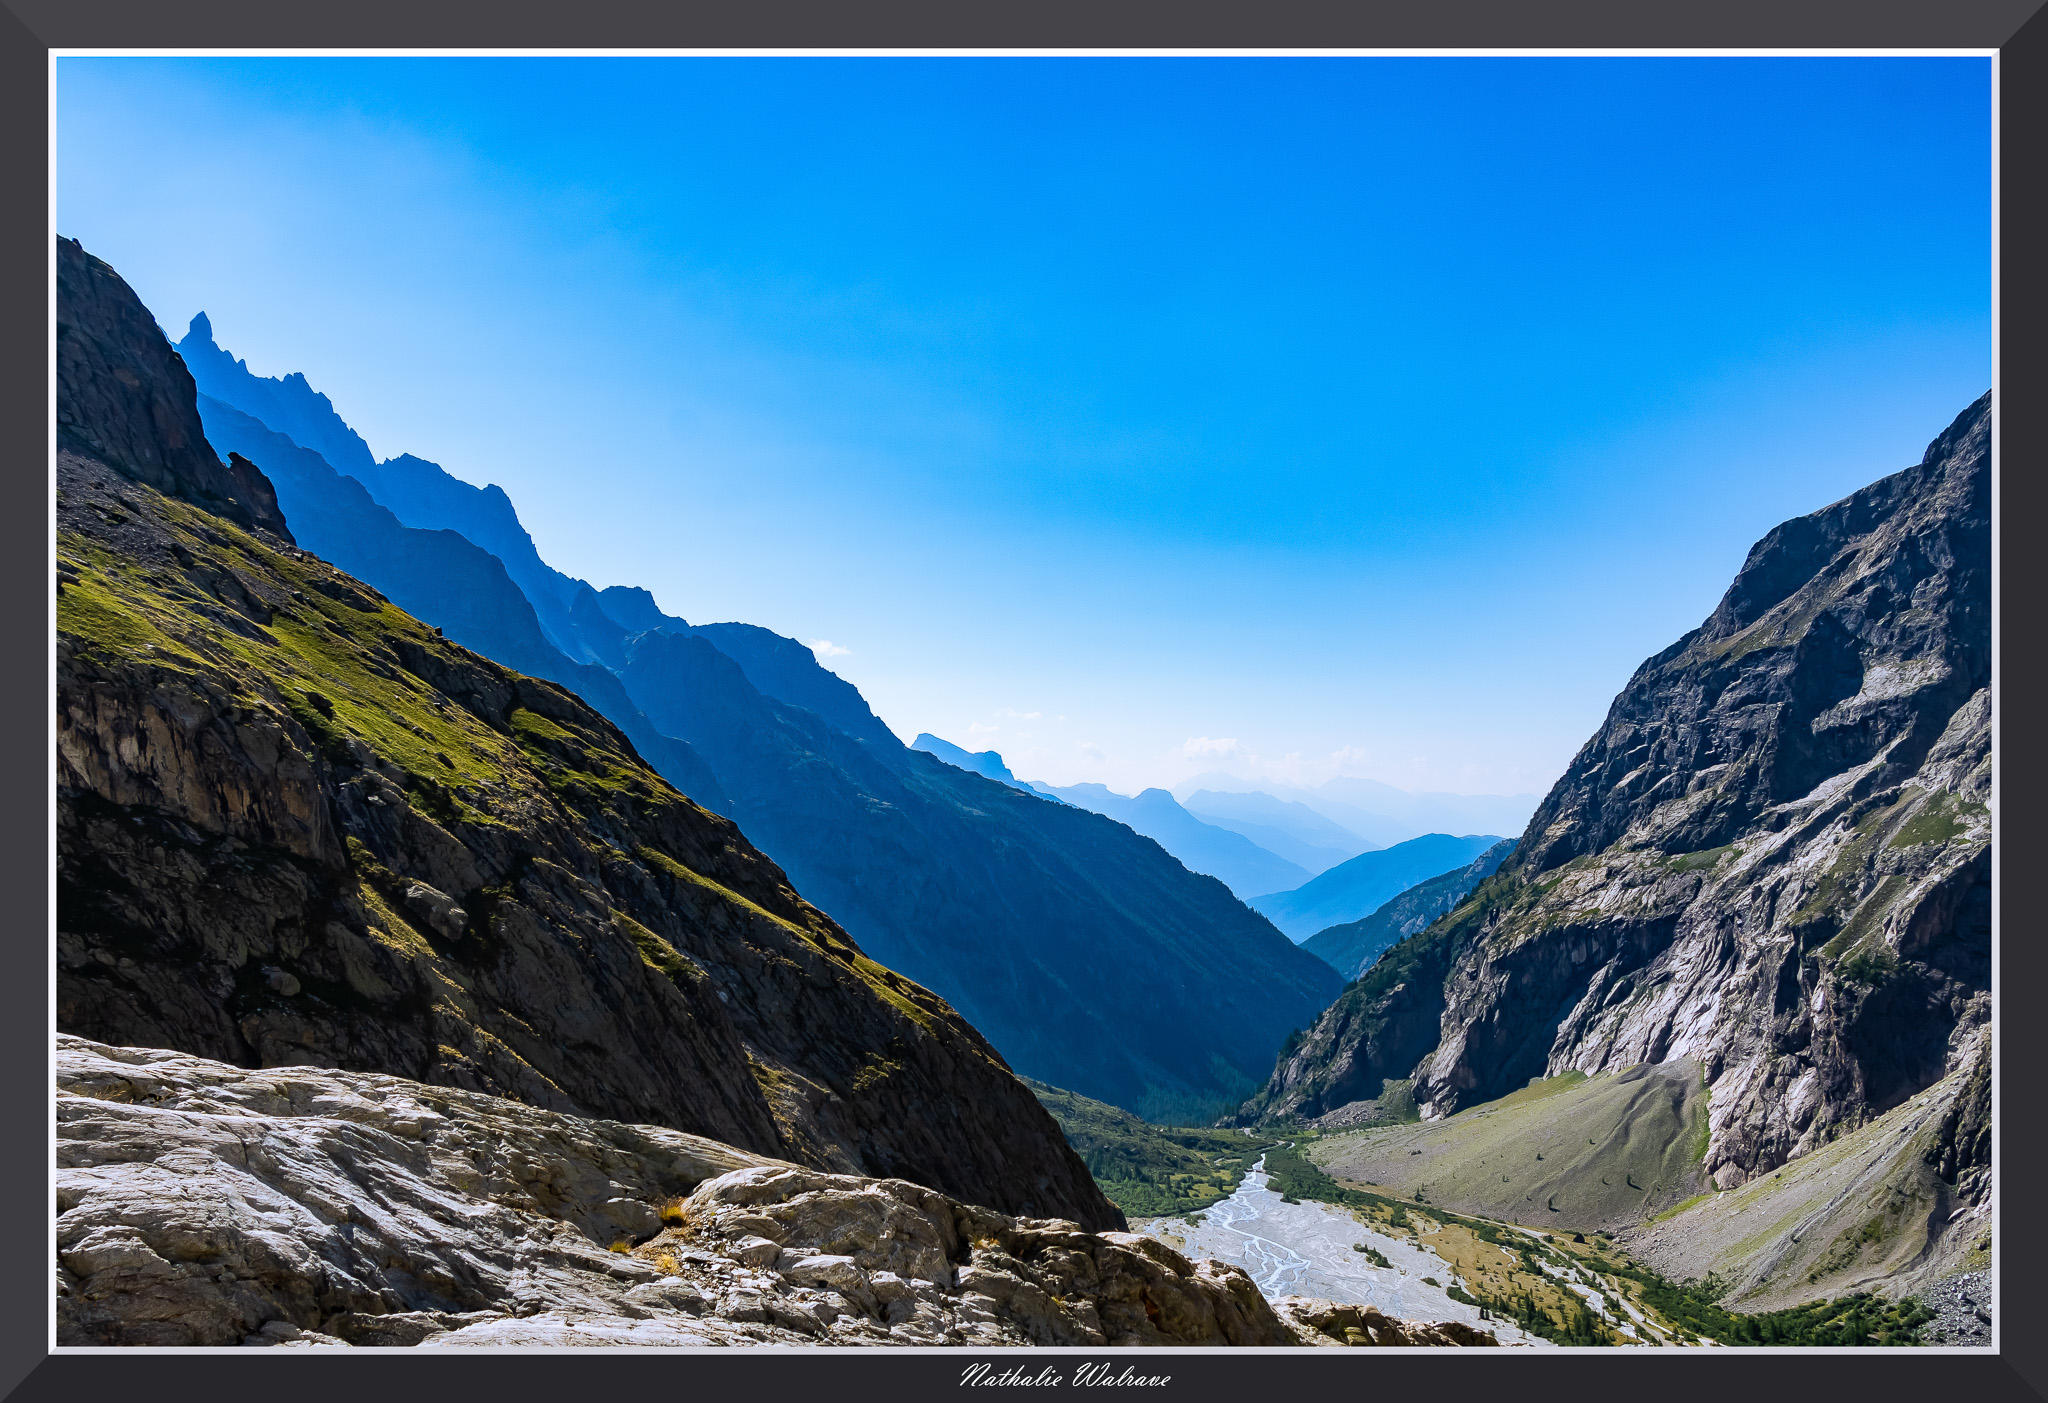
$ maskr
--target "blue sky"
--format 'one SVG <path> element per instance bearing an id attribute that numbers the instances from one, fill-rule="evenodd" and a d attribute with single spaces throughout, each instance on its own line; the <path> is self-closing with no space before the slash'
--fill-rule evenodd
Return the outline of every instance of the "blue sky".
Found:
<path id="1" fill-rule="evenodd" d="M 1906 464 L 1990 381 L 1989 59 L 71 59 L 57 63 L 57 225 L 126 275 L 175 339 L 196 310 L 262 375 L 302 370 L 383 457 L 410 451 L 509 492 L 548 561 L 598 584 L 639 583 L 691 621 L 748 620 L 812 642 L 896 730 L 1000 749 L 1024 776 L 1132 790 L 1216 768 L 1303 784 L 1354 773 L 1417 789 L 1541 793 L 1586 738 L 1637 664 L 1701 621 L 1760 534 Z"/>

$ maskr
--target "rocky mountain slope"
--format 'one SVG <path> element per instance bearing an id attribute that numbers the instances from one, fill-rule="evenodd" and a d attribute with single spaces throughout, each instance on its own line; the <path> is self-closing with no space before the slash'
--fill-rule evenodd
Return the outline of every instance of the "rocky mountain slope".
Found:
<path id="1" fill-rule="evenodd" d="M 1253 897 L 1250 903 L 1297 943 L 1328 927 L 1363 919 L 1408 888 L 1476 860 L 1484 851 L 1501 840 L 1496 836 L 1431 833 L 1348 859 L 1296 888 Z"/>
<path id="2" fill-rule="evenodd" d="M 1473 861 L 1408 888 L 1363 919 L 1329 927 L 1302 941 L 1302 948 L 1322 958 L 1349 980 L 1358 979 L 1383 952 L 1409 936 L 1417 933 L 1465 898 L 1478 884 L 1497 869 L 1513 849 L 1515 841 L 1504 839 L 1485 850 Z"/>
<path id="3" fill-rule="evenodd" d="M 1467 1326 L 1410 1323 L 1302 1297 L 1268 1304 L 1240 1268 L 1189 1259 L 1151 1238 L 995 1213 L 907 1181 L 820 1173 L 663 1128 L 568 1116 L 477 1093 L 366 1073 L 291 1066 L 252 1070 L 189 1056 L 60 1037 L 57 1050 L 57 1343 L 68 1345 L 478 1348 L 511 1346 L 1104 1345 L 1492 1344 Z"/>
<path id="4" fill-rule="evenodd" d="M 1437 1116 L 1517 1090 L 1533 1077 L 1689 1059 L 1701 1065 L 1712 1096 L 1702 1169 L 1723 1189 L 1769 1174 L 1969 1068 L 1984 1045 L 1990 1016 L 1990 396 L 1967 408 L 1915 465 L 1764 537 L 1707 623 L 1642 665 L 1539 810 L 1510 860 L 1449 915 L 1387 953 L 1316 1023 L 1244 1115 L 1315 1115 L 1377 1092 L 1384 1078 L 1410 1078 L 1427 1113 Z M 1985 1194 L 1983 1148 L 1970 1140 L 1949 1157 L 1943 1181 L 1968 1204 Z"/>
<path id="5" fill-rule="evenodd" d="M 1155 843 L 1106 818 L 967 774 L 902 745 L 849 684 L 823 668 L 803 645 L 747 624 L 694 625 L 660 610 L 643 589 L 595 588 L 545 567 L 497 489 L 477 489 L 414 457 L 374 461 L 368 448 L 302 379 L 260 380 L 212 342 L 210 328 L 197 322 L 182 345 L 206 394 L 207 431 L 260 463 L 279 462 L 278 489 L 288 514 L 320 517 L 322 539 L 343 565 L 429 623 L 488 655 L 505 638 L 524 651 L 502 661 L 568 685 L 632 738 L 636 749 L 675 785 L 731 818 L 876 959 L 941 994 L 1021 1071 L 1151 1115 L 1208 1119 L 1258 1085 L 1286 1033 L 1311 1019 L 1342 987 L 1332 970 L 1292 947 L 1218 881 L 1189 872 Z M 463 578 L 480 586 L 452 599 L 404 554 L 421 535 L 442 538 L 441 551 L 495 542 L 506 551 L 499 577 L 465 557 Z M 269 413 L 342 456 L 407 534 L 363 512 L 359 487 L 259 415 Z M 511 599 L 504 577 L 528 597 Z"/>
<path id="6" fill-rule="evenodd" d="M 1777 1169 L 1619 1235 L 1632 1255 L 1672 1280 L 1718 1278 L 1729 1285 L 1724 1303 L 1741 1310 L 1771 1310 L 1856 1291 L 1923 1292 L 1959 1272 L 1990 1267 L 1993 1202 L 1989 1157 L 1991 1085 L 1989 1045 L 1981 1042 L 1973 1058 L 1942 1080 L 1864 1124 Z"/>
<path id="7" fill-rule="evenodd" d="M 1060 1215 L 1097 1228 L 1121 1223 L 1038 1103 L 983 1038 L 936 995 L 871 960 L 728 821 L 692 803 L 646 766 L 626 737 L 571 693 L 468 652 L 316 556 L 224 517 L 203 455 L 188 481 L 175 460 L 140 466 L 176 496 L 67 446 L 59 451 L 57 651 L 58 1027 L 108 1043 L 170 1048 L 252 1067 L 314 1062 L 506 1096 L 550 1109 L 668 1127 L 822 1169 L 905 1178 L 1004 1211 Z M 204 443 L 191 386 L 166 353 L 118 342 L 98 348 L 110 364 L 156 371 L 97 381 L 97 399 L 60 374 L 60 403 L 81 444 Z M 161 344 L 161 335 L 114 273 L 67 242 L 60 255 L 85 273 L 59 285 L 65 324 Z"/>

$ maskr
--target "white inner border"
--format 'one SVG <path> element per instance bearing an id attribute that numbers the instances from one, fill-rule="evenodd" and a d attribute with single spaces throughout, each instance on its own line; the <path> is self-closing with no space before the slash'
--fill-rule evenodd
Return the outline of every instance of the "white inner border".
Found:
<path id="1" fill-rule="evenodd" d="M 1997 833 L 2001 535 L 1999 511 L 2001 387 L 2000 222 L 2000 54 L 1996 48 L 1553 48 L 601 48 L 52 48 L 48 56 L 48 326 L 51 330 L 48 389 L 48 616 L 51 644 L 46 674 L 49 697 L 56 693 L 56 269 L 56 61 L 71 58 L 621 58 L 1315 58 L 1831 58 L 1978 57 L 1990 59 L 1992 403 L 1991 453 L 1992 852 L 1992 1222 L 1993 1353 L 1998 1353 L 2003 1321 L 1997 1205 L 2000 1177 L 2000 1052 L 1998 1002 L 2001 931 L 2001 859 Z M 51 951 L 45 1086 L 54 1088 L 56 1017 L 56 720 L 54 705 L 49 713 L 48 922 L 46 950 Z M 223 1347 L 65 1347 L 56 1344 L 56 1295 L 49 1297 L 48 1349 L 67 1354 L 261 1355 L 275 1352 Z M 48 1121 L 50 1177 L 47 1187 L 49 1262 L 56 1261 L 55 1168 L 56 1122 L 53 1090 Z M 1868 1354 L 1868 1350 L 1839 1347 L 1735 1347 L 1742 1354 Z M 990 1350 L 947 1346 L 892 1346 L 878 1353 L 987 1355 Z M 1110 1357 L 1204 1353 L 1197 1347 L 1122 1347 Z M 476 1353 L 557 1355 L 561 1348 L 522 1347 L 480 1350 Z M 1603 1357 L 1630 1356 L 1643 1351 L 1569 1348 L 1562 1352 Z M 1099 1353 L 1093 1350 L 1035 1346 L 1033 1356 Z M 817 1353 L 877 1354 L 869 1347 L 815 1346 Z M 694 1354 L 691 1349 L 654 1351 L 604 1346 L 601 1352 Z M 1980 1348 L 1932 1347 L 1925 1353 L 1981 1354 Z M 1287 1355 L 1286 1349 L 1251 1348 L 1240 1353 Z M 1684 1351 L 1660 1349 L 1656 1355 L 1684 1359 Z M 742 1353 L 780 1352 L 781 1347 L 762 1346 Z"/>

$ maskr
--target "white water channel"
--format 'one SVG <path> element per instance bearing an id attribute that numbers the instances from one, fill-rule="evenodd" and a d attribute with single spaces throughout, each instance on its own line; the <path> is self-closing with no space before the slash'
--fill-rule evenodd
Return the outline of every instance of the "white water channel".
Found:
<path id="1" fill-rule="evenodd" d="M 1406 1239 L 1376 1232 L 1345 1210 L 1316 1202 L 1287 1203 L 1270 1186 L 1262 1155 L 1230 1197 L 1189 1218 L 1155 1218 L 1136 1226 L 1191 1257 L 1211 1258 L 1243 1267 L 1268 1299 L 1293 1294 L 1371 1306 L 1394 1318 L 1430 1321 L 1458 1320 L 1494 1333 L 1501 1343 L 1554 1347 L 1505 1320 L 1481 1319 L 1478 1307 L 1452 1300 L 1443 1289 L 1457 1280 L 1448 1265 L 1434 1253 Z M 1352 1246 L 1363 1243 L 1385 1256 L 1390 1265 L 1382 1269 Z"/>

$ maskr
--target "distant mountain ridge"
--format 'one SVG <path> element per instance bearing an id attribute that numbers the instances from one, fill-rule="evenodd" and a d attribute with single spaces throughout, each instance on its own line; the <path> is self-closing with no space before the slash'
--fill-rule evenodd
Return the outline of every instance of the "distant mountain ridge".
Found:
<path id="1" fill-rule="evenodd" d="M 550 643 L 575 662 L 597 661 L 579 642 L 567 616 L 578 592 L 590 587 L 545 565 L 506 494 L 498 486 L 475 487 L 410 454 L 379 462 L 365 441 L 336 412 L 329 397 L 313 389 L 301 372 L 274 378 L 256 376 L 245 363 L 216 345 L 211 321 L 203 311 L 192 319 L 186 336 L 175 345 L 202 392 L 237 409 L 321 457 L 336 472 L 360 481 L 376 501 L 413 528 L 457 530 L 473 543 L 496 556 L 530 602 Z"/>
<path id="2" fill-rule="evenodd" d="M 689 625 L 636 588 L 595 589 L 540 562 L 503 493 L 458 483 L 437 466 L 407 455 L 377 463 L 304 380 L 261 381 L 212 343 L 210 328 L 196 321 L 188 340 L 222 432 L 295 467 L 278 475 L 308 516 L 352 495 L 348 477 L 234 403 L 278 404 L 352 455 L 372 504 L 391 518 L 370 535 L 415 527 L 405 513 L 420 510 L 451 543 L 477 550 L 469 529 L 509 540 L 526 564 L 497 563 L 522 601 L 496 584 L 461 599 L 434 596 L 402 558 L 359 556 L 364 578 L 412 590 L 428 623 L 482 609 L 459 627 L 515 635 L 544 674 L 562 676 L 623 727 L 659 768 L 662 738 L 675 742 L 669 764 L 698 767 L 677 785 L 715 801 L 880 963 L 909 975 L 950 1001 L 1022 1071 L 1128 1109 L 1180 1119 L 1212 1115 L 1254 1089 L 1287 1032 L 1312 1017 L 1342 986 L 1327 965 L 1295 948 L 1217 880 L 1191 873 L 1152 841 L 1105 817 L 970 774 L 903 746 L 850 686 L 794 641 L 746 624 Z M 370 514 L 355 500 L 352 524 Z"/>
<path id="3" fill-rule="evenodd" d="M 1019 781 L 1005 763 L 1002 756 L 996 751 L 972 752 L 927 732 L 920 732 L 912 744 L 912 748 L 932 754 L 949 764 L 1029 792 L 1037 788 Z"/>
<path id="4" fill-rule="evenodd" d="M 1358 979 L 1385 950 L 1421 930 L 1458 903 L 1501 865 L 1516 845 L 1513 839 L 1504 839 L 1488 848 L 1470 863 L 1414 885 L 1394 897 L 1364 919 L 1325 928 L 1301 943 L 1303 948 L 1332 964 L 1348 981 Z"/>
<path id="5" fill-rule="evenodd" d="M 1419 883 L 1476 859 L 1485 849 L 1502 840 L 1496 835 L 1427 834 L 1384 849 L 1366 853 L 1328 870 L 1296 889 L 1258 896 L 1249 903 L 1298 943 L 1328 927 L 1368 917 L 1394 896 Z"/>
<path id="6" fill-rule="evenodd" d="M 1221 805 L 1216 796 L 1236 795 L 1301 805 L 1324 817 L 1372 848 L 1387 847 L 1427 833 L 1520 833 L 1537 805 L 1537 795 L 1468 795 L 1438 792 L 1413 793 L 1382 782 L 1354 777 L 1337 777 L 1311 789 L 1264 780 L 1248 781 L 1213 770 L 1177 784 L 1173 790 L 1186 804 L 1198 790 L 1210 791 L 1206 803 Z M 1236 807 L 1218 807 L 1219 813 L 1240 813 Z"/>
<path id="7" fill-rule="evenodd" d="M 1240 833 L 1275 854 L 1284 857 L 1314 875 L 1381 845 L 1367 841 L 1309 806 L 1261 792 L 1233 793 L 1198 788 L 1181 800 L 1183 806 L 1202 821 Z"/>
<path id="8" fill-rule="evenodd" d="M 1309 879 L 1309 872 L 1238 833 L 1208 824 L 1181 807 L 1168 791 L 1152 787 L 1135 796 L 1118 795 L 1102 784 L 1088 783 L 1062 787 L 1034 783 L 1031 787 L 1062 802 L 1103 814 L 1158 842 L 1191 871 L 1208 874 L 1224 882 L 1241 901 L 1263 890 L 1300 883 Z"/>

